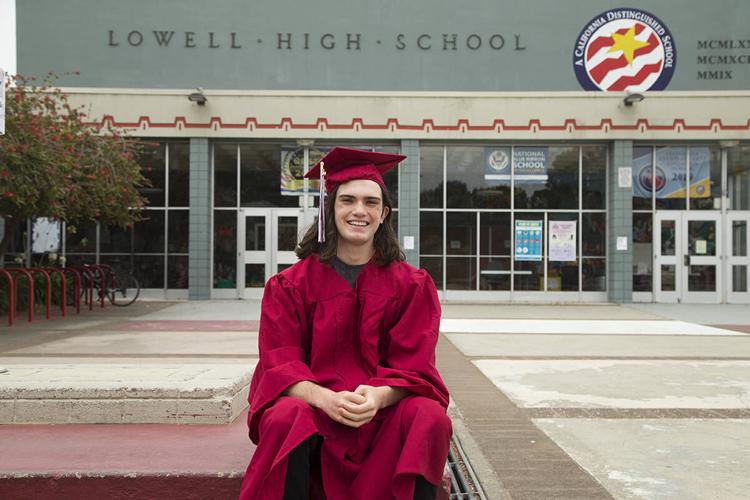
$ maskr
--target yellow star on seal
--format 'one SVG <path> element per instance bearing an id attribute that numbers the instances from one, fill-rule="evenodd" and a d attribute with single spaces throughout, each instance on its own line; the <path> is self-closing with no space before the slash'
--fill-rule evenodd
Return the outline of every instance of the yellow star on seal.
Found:
<path id="1" fill-rule="evenodd" d="M 614 41 L 613 46 L 609 49 L 608 53 L 619 51 L 622 51 L 629 65 L 633 63 L 634 53 L 638 49 L 649 45 L 649 42 L 640 41 L 635 38 L 635 24 L 624 34 L 613 33 L 611 36 Z"/>

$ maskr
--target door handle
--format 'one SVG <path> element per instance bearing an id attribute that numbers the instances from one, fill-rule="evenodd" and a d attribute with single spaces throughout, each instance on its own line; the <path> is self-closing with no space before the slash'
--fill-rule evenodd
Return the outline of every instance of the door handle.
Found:
<path id="1" fill-rule="evenodd" d="M 690 255 L 685 253 L 683 261 L 685 266 L 690 266 Z"/>

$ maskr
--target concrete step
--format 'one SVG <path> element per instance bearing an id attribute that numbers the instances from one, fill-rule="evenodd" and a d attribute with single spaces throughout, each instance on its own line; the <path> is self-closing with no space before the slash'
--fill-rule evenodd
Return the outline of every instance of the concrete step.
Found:
<path id="1" fill-rule="evenodd" d="M 246 412 L 242 412 L 234 422 L 224 425 L 116 424 L 22 425 L 0 425 L 0 497 L 4 500 L 42 500 L 119 499 L 160 500 L 172 498 L 191 500 L 220 500 L 237 498 L 244 473 L 255 448 L 247 437 Z M 448 500 L 450 491 L 450 477 L 447 472 L 437 496 L 442 500 Z"/>
<path id="2" fill-rule="evenodd" d="M 6 366 L 8 371 L 0 375 L 0 424 L 27 423 L 50 424 L 73 423 L 108 424 L 164 423 L 181 424 L 226 424 L 232 422 L 246 408 L 249 384 L 255 364 L 127 364 L 78 363 L 74 364 L 43 364 Z"/>
<path id="3" fill-rule="evenodd" d="M 28 425 L 0 425 L 0 498 L 10 500 L 53 500 L 100 498 L 114 499 L 123 498 L 145 500 L 171 498 L 194 499 L 236 499 L 244 473 L 254 449 L 247 436 L 246 413 L 242 413 L 233 423 L 225 425 L 116 424 Z"/>

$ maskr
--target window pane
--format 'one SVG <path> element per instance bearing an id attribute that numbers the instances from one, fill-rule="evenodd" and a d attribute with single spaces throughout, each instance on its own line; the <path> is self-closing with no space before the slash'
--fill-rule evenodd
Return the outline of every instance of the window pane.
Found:
<path id="1" fill-rule="evenodd" d="M 548 265 L 547 291 L 578 291 L 578 261 L 567 261 L 563 262 L 555 261 L 549 261 Z"/>
<path id="2" fill-rule="evenodd" d="M 551 229 L 556 221 L 574 221 L 576 230 L 575 236 L 572 242 L 571 254 L 573 251 L 576 261 L 554 261 L 548 260 L 547 278 L 547 291 L 578 291 L 578 263 L 577 259 L 581 256 L 578 247 L 578 233 L 580 226 L 577 213 L 548 213 L 548 219 L 549 226 Z M 547 236 L 548 242 L 548 246 L 552 241 L 549 231 Z M 548 259 L 556 255 L 548 252 Z M 569 258 L 566 255 L 561 258 Z M 562 236 L 566 236 L 564 232 Z"/>
<path id="3" fill-rule="evenodd" d="M 165 202 L 165 157 L 166 145 L 163 143 L 147 143 L 144 147 L 138 162 L 141 167 L 141 172 L 143 176 L 150 180 L 151 185 L 146 187 L 140 188 L 139 192 L 148 199 L 148 206 L 155 207 L 164 206 Z"/>
<path id="4" fill-rule="evenodd" d="M 606 291 L 606 260 L 597 258 L 582 258 L 582 291 Z"/>
<path id="5" fill-rule="evenodd" d="M 497 290 L 510 291 L 511 267 L 511 258 L 480 258 L 480 290 Z"/>
<path id="6" fill-rule="evenodd" d="M 276 250 L 281 251 L 294 251 L 297 245 L 299 239 L 297 225 L 298 221 L 298 217 L 278 217 L 277 223 L 278 227 L 277 236 L 277 245 Z"/>
<path id="7" fill-rule="evenodd" d="M 691 265 L 689 267 L 688 282 L 688 291 L 693 292 L 716 292 L 716 266 L 710 265 L 703 265 L 699 266 Z"/>
<path id="8" fill-rule="evenodd" d="M 512 238 L 511 223 L 511 213 L 496 213 L 484 212 L 479 214 L 480 218 L 480 252 L 482 255 L 503 256 L 510 256 L 512 252 L 511 242 Z"/>
<path id="9" fill-rule="evenodd" d="M 69 222 L 66 227 L 66 253 L 91 253 L 96 251 L 96 222 L 92 221 Z"/>
<path id="10" fill-rule="evenodd" d="M 398 210 L 393 210 L 391 216 L 389 220 L 389 222 L 394 232 L 399 240 L 403 244 L 401 240 L 401 236 L 399 235 L 398 228 Z"/>
<path id="11" fill-rule="evenodd" d="M 515 207 L 520 209 L 527 208 L 539 209 L 544 208 L 558 209 L 563 208 L 578 208 L 578 178 L 579 166 L 578 147 L 515 147 L 513 157 L 515 184 Z"/>
<path id="12" fill-rule="evenodd" d="M 652 214 L 648 213 L 634 213 L 633 218 L 633 291 L 639 291 L 648 292 L 652 291 L 652 253 L 653 249 L 652 238 Z"/>
<path id="13" fill-rule="evenodd" d="M 237 144 L 216 144 L 214 147 L 214 206 L 231 206 L 233 207 L 237 205 Z"/>
<path id="14" fill-rule="evenodd" d="M 132 229 L 124 229 L 117 226 L 111 226 L 102 224 L 100 231 L 100 252 L 105 253 L 132 253 L 131 243 Z M 143 216 L 148 216 L 149 211 L 145 210 L 142 212 Z"/>
<path id="15" fill-rule="evenodd" d="M 581 225 L 582 239 L 582 252 L 583 256 L 591 256 L 604 257 L 606 254 L 606 213 L 583 213 L 582 216 L 583 221 Z"/>
<path id="16" fill-rule="evenodd" d="M 430 212 L 420 211 L 420 254 L 427 255 L 443 255 L 443 216 L 442 212 Z"/>
<path id="17" fill-rule="evenodd" d="M 653 180 L 653 149 L 650 147 L 633 147 L 633 171 L 632 194 L 633 194 L 632 207 L 635 210 L 643 209 L 648 210 L 652 210 Z"/>
<path id="18" fill-rule="evenodd" d="M 189 161 L 189 143 L 169 143 L 169 205 L 185 207 L 189 206 L 189 172 L 190 168 Z"/>
<path id="19" fill-rule="evenodd" d="M 446 289 L 451 290 L 476 290 L 476 258 L 452 257 L 446 257 Z"/>
<path id="20" fill-rule="evenodd" d="M 660 265 L 661 279 L 661 291 L 668 292 L 672 292 L 676 291 L 676 265 Z"/>
<path id="21" fill-rule="evenodd" d="M 188 256 L 169 256 L 167 260 L 167 287 L 170 289 L 187 289 L 189 286 Z"/>
<path id="22" fill-rule="evenodd" d="M 240 147 L 241 190 L 240 195 L 240 205 L 246 207 L 299 207 L 299 196 L 281 196 L 281 161 L 282 149 L 280 145 L 247 144 Z"/>
<path id="23" fill-rule="evenodd" d="M 164 253 L 164 240 L 165 236 L 164 217 L 164 210 L 146 210 L 141 213 L 144 219 L 135 223 L 134 228 L 134 253 Z"/>
<path id="24" fill-rule="evenodd" d="M 541 261 L 516 261 L 514 264 L 514 290 L 519 291 L 544 291 L 544 276 L 543 265 Z"/>
<path id="25" fill-rule="evenodd" d="M 731 251 L 731 256 L 742 257 L 747 255 L 747 221 L 732 220 L 731 237 L 732 246 Z"/>
<path id="26" fill-rule="evenodd" d="M 728 149 L 727 161 L 728 179 L 729 208 L 733 210 L 750 210 L 750 146 L 742 146 Z"/>
<path id="27" fill-rule="evenodd" d="M 683 146 L 675 147 L 657 147 L 655 154 L 656 162 L 654 180 L 654 187 L 656 194 L 656 208 L 682 210 L 686 209 L 686 198 L 687 176 L 686 172 L 687 162 L 687 148 Z"/>
<path id="28" fill-rule="evenodd" d="M 264 216 L 245 216 L 245 251 L 265 251 L 266 217 Z"/>
<path id="29" fill-rule="evenodd" d="M 692 256 L 716 256 L 716 227 L 717 223 L 714 221 L 688 220 L 688 253 Z"/>
<path id="30" fill-rule="evenodd" d="M 213 284 L 215 288 L 234 288 L 236 285 L 236 246 L 237 212 L 233 210 L 216 210 L 214 213 L 214 282 Z"/>
<path id="31" fill-rule="evenodd" d="M 582 204 L 584 209 L 604 209 L 606 198 L 606 158 L 607 150 L 606 146 L 586 146 L 582 148 L 582 183 L 583 189 Z"/>
<path id="32" fill-rule="evenodd" d="M 135 257 L 128 254 L 108 254 L 106 255 L 102 255 L 100 259 L 100 263 L 109 265 L 117 270 L 128 271 L 132 271 L 135 276 Z M 93 259 L 89 260 L 83 259 L 82 263 L 90 264 L 93 263 Z M 144 286 L 139 278 L 139 282 L 143 288 Z"/>
<path id="33" fill-rule="evenodd" d="M 721 152 L 719 147 L 713 147 L 700 146 L 690 148 L 689 174 L 690 184 L 690 209 L 720 209 L 721 193 Z"/>
<path id="34" fill-rule="evenodd" d="M 447 147 L 447 207 L 452 208 L 510 208 L 510 147 L 487 148 L 483 147 Z"/>
<path id="35" fill-rule="evenodd" d="M 748 279 L 747 272 L 748 266 L 742 265 L 732 265 L 732 292 L 748 292 Z"/>
<path id="36" fill-rule="evenodd" d="M 420 257 L 420 268 L 425 269 L 430 275 L 435 283 L 437 290 L 443 290 L 443 270 L 442 257 Z"/>
<path id="37" fill-rule="evenodd" d="M 262 288 L 265 284 L 265 264 L 245 264 L 245 288 Z"/>
<path id="38" fill-rule="evenodd" d="M 189 210 L 170 210 L 168 213 L 168 253 L 188 253 L 189 223 Z"/>
<path id="39" fill-rule="evenodd" d="M 163 256 L 152 256 L 136 255 L 133 257 L 134 265 L 133 273 L 140 284 L 141 288 L 164 288 L 164 260 Z"/>
<path id="40" fill-rule="evenodd" d="M 383 177 L 393 208 L 398 208 L 398 174 L 399 168 L 394 168 L 385 173 Z M 372 149 L 376 152 L 391 154 L 400 154 L 400 148 L 397 146 L 377 146 Z"/>
<path id="41" fill-rule="evenodd" d="M 424 146 L 420 148 L 420 208 L 443 208 L 443 146 Z"/>
<path id="42" fill-rule="evenodd" d="M 446 242 L 448 255 L 476 255 L 476 213 L 456 212 L 448 212 L 446 218 L 446 229 L 447 233 Z"/>

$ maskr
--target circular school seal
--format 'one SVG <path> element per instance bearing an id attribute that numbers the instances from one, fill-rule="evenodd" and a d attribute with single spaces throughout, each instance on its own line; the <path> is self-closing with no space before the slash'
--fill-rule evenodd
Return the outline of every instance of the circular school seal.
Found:
<path id="1" fill-rule="evenodd" d="M 674 73 L 677 57 L 675 41 L 670 31 L 659 18 L 643 10 L 630 8 L 617 8 L 605 12 L 591 19 L 584 27 L 578 36 L 573 51 L 573 65 L 576 76 L 581 86 L 586 90 L 642 92 L 649 90 L 665 90 Z"/>
<path id="2" fill-rule="evenodd" d="M 488 164 L 492 170 L 500 172 L 504 170 L 509 166 L 510 162 L 509 156 L 507 152 L 503 149 L 499 149 L 491 152 L 488 158 Z"/>

